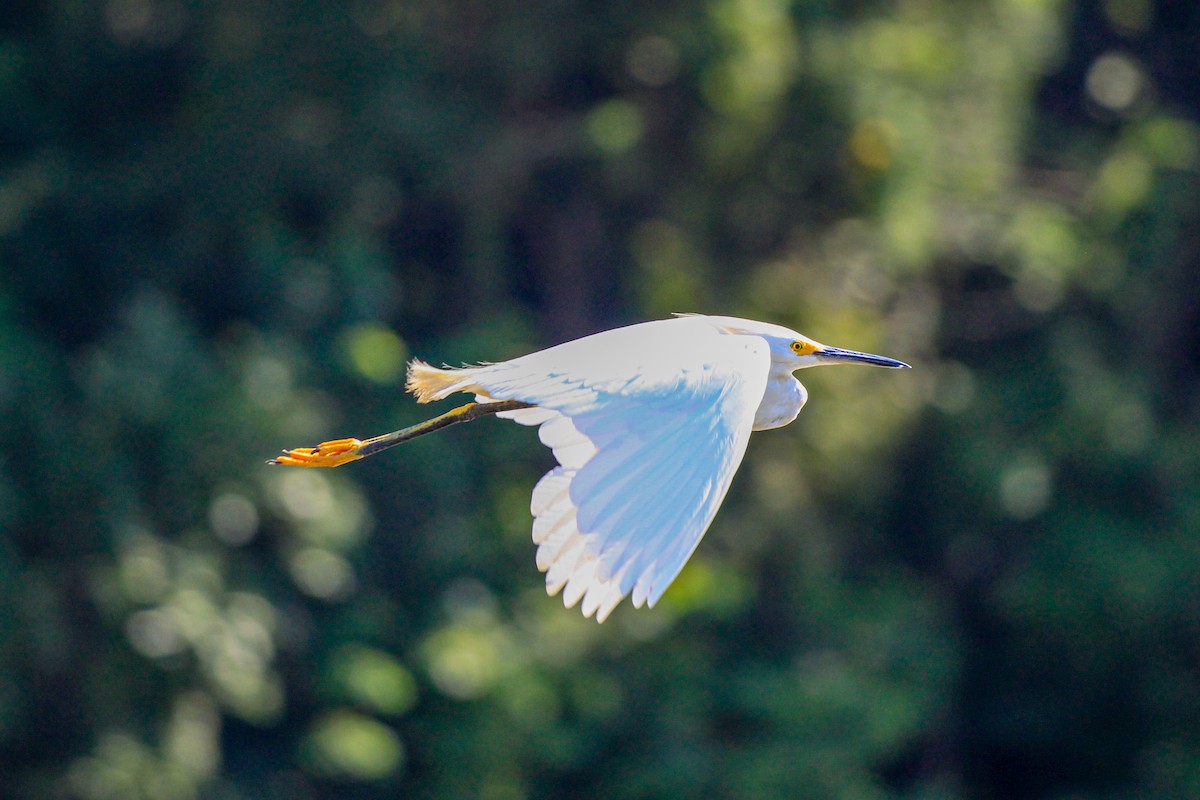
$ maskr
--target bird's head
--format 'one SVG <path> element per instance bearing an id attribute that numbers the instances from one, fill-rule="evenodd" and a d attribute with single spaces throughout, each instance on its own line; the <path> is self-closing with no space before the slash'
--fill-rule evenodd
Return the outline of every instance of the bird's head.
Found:
<path id="1" fill-rule="evenodd" d="M 908 364 L 891 358 L 828 346 L 815 341 L 795 331 L 779 325 L 731 317 L 707 317 L 711 322 L 727 333 L 758 336 L 766 340 L 770 346 L 772 361 L 790 371 L 814 366 L 836 364 L 862 364 L 890 368 L 910 368 Z"/>

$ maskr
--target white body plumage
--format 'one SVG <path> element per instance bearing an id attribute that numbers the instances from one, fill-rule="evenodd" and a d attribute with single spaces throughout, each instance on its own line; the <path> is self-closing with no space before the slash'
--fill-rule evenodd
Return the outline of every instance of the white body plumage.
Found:
<path id="1" fill-rule="evenodd" d="M 479 401 L 520 400 L 535 407 L 499 413 L 521 424 L 539 426 L 539 436 L 560 463 L 538 482 L 531 499 L 538 568 L 546 573 L 548 593 L 562 592 L 568 608 L 581 600 L 583 613 L 602 622 L 627 594 L 635 606 L 654 605 L 685 564 L 715 516 L 743 456 L 751 431 L 780 427 L 793 421 L 807 400 L 807 392 L 792 371 L 824 363 L 857 362 L 892 367 L 908 366 L 882 357 L 825 347 L 782 326 L 728 317 L 688 315 L 601 332 L 505 362 L 453 369 L 437 369 L 417 360 L 410 364 L 408 387 L 424 403 L 458 392 L 473 392 Z"/>

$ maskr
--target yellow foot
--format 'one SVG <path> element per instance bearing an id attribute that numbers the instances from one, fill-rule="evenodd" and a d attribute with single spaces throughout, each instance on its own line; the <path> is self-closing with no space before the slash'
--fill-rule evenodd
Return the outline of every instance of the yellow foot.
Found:
<path id="1" fill-rule="evenodd" d="M 268 461 L 268 464 L 307 467 L 335 467 L 363 458 L 358 452 L 364 443 L 357 438 L 345 438 L 324 442 L 314 448 L 298 448 L 284 451 L 282 455 Z"/>

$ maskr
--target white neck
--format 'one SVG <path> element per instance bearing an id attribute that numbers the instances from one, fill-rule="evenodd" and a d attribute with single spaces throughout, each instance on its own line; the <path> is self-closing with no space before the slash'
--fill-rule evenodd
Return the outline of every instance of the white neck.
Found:
<path id="1" fill-rule="evenodd" d="M 781 365 L 772 364 L 772 368 L 768 378 L 767 387 L 756 413 L 753 426 L 754 431 L 773 429 L 784 426 L 792 422 L 797 416 L 807 400 L 808 394 L 804 386 L 795 378 L 791 372 Z"/>

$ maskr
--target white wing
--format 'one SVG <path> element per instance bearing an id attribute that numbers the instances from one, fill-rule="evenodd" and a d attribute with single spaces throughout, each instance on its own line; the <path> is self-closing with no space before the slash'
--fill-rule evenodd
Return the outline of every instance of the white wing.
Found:
<path id="1" fill-rule="evenodd" d="M 562 591 L 568 608 L 583 598 L 582 613 L 602 621 L 630 591 L 634 605 L 655 604 L 682 568 L 714 518 L 745 452 L 756 410 L 765 391 L 769 365 L 768 345 L 760 337 L 725 334 L 700 317 L 685 317 L 636 325 L 601 333 L 503 363 L 463 369 L 456 388 L 480 392 L 482 399 L 518 399 L 539 407 L 500 414 L 525 425 L 540 425 L 540 437 L 561 464 L 540 479 L 531 498 L 538 568 L 546 572 L 548 593 Z"/>

